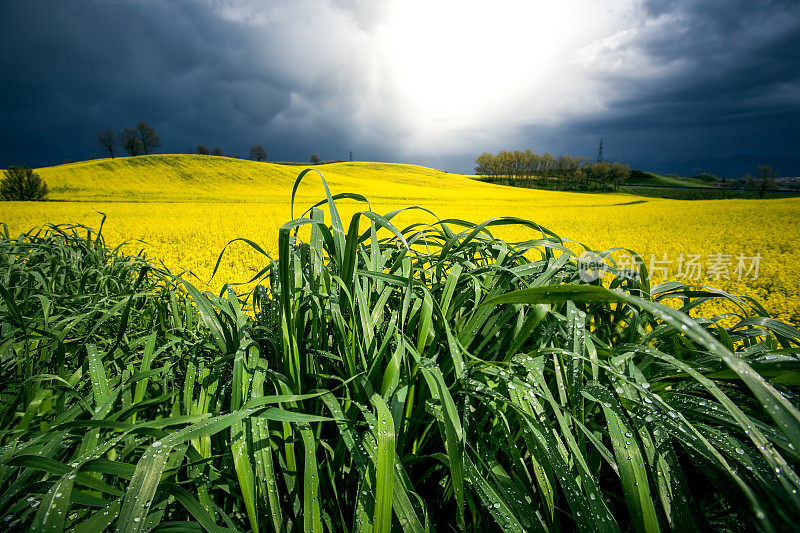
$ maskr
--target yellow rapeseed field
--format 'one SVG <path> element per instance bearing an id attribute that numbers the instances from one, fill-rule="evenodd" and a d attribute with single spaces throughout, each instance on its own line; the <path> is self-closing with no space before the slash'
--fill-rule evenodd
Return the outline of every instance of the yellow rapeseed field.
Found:
<path id="1" fill-rule="evenodd" d="M 317 165 L 334 193 L 357 192 L 370 198 L 372 210 L 382 213 L 411 205 L 425 206 L 442 218 L 458 218 L 476 222 L 499 216 L 515 216 L 532 220 L 566 238 L 581 242 L 597 251 L 621 246 L 638 252 L 653 269 L 654 283 L 667 279 L 707 285 L 758 299 L 775 317 L 800 325 L 800 199 L 679 201 L 618 194 L 591 194 L 519 189 L 481 183 L 463 176 L 410 165 L 353 162 Z M 103 213 L 109 215 L 103 233 L 110 244 L 128 241 L 128 251 L 142 250 L 174 271 L 191 270 L 200 286 L 217 292 L 226 281 L 246 281 L 265 264 L 262 257 L 243 243 L 236 243 L 224 257 L 216 277 L 208 283 L 219 253 L 228 241 L 240 236 L 255 241 L 271 254 L 277 252 L 277 227 L 290 219 L 290 196 L 293 182 L 303 167 L 255 162 L 211 156 L 161 155 L 87 161 L 36 170 L 51 188 L 49 203 L 0 202 L 0 222 L 6 222 L 12 235 L 45 223 L 81 223 L 97 228 Z M 319 178 L 309 175 L 299 189 L 295 217 L 325 195 Z M 513 241 L 535 237 L 530 229 L 508 228 L 496 233 Z M 427 220 L 418 210 L 397 217 L 398 226 Z M 352 212 L 367 207 L 352 201 L 341 201 L 340 207 L 346 222 Z"/>

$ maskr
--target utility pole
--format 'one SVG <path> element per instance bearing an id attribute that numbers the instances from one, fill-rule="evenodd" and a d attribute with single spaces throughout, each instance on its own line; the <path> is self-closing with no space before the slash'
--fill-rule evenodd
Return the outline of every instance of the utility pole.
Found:
<path id="1" fill-rule="evenodd" d="M 349 159 L 351 163 L 353 160 L 353 154 L 351 149 L 349 152 Z"/>
<path id="2" fill-rule="evenodd" d="M 597 163 L 600 163 L 604 161 L 603 154 L 603 139 L 601 136 L 597 159 Z"/>

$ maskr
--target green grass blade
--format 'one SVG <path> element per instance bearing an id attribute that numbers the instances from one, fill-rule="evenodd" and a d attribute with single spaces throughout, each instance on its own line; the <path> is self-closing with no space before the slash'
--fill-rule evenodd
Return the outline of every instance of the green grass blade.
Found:
<path id="1" fill-rule="evenodd" d="M 299 431 L 303 441 L 305 451 L 304 456 L 303 499 L 304 531 L 316 533 L 323 531 L 322 524 L 322 516 L 319 499 L 319 474 L 316 457 L 316 440 L 311 430 L 306 426 L 300 426 Z"/>
<path id="2" fill-rule="evenodd" d="M 371 400 L 377 412 L 377 438 L 378 446 L 377 453 L 376 476 L 375 506 L 373 523 L 374 531 L 384 533 L 391 532 L 393 489 L 395 458 L 395 436 L 393 419 L 388 407 L 383 399 L 378 395 L 373 395 Z"/>

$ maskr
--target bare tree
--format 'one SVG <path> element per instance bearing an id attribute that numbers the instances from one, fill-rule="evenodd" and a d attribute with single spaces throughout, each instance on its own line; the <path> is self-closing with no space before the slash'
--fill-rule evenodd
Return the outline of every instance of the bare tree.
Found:
<path id="1" fill-rule="evenodd" d="M 137 156 L 145 153 L 145 147 L 140 139 L 137 131 L 131 128 L 126 128 L 120 132 L 119 139 L 123 149 L 131 156 Z"/>
<path id="2" fill-rule="evenodd" d="M 143 153 L 146 155 L 151 153 L 153 148 L 161 146 L 161 141 L 159 135 L 157 135 L 154 129 L 145 122 L 139 121 L 136 126 L 136 131 L 143 148 Z"/>
<path id="3" fill-rule="evenodd" d="M 267 161 L 267 152 L 261 144 L 257 144 L 250 147 L 250 159 L 257 161 Z"/>
<path id="4" fill-rule="evenodd" d="M 211 155 L 216 156 L 223 156 L 223 152 L 222 149 L 218 146 L 214 146 L 211 150 Z"/>
<path id="5" fill-rule="evenodd" d="M 96 132 L 96 138 L 100 147 L 108 152 L 109 156 L 113 159 L 115 156 L 115 150 L 117 146 L 117 138 L 113 130 L 107 128 Z"/>

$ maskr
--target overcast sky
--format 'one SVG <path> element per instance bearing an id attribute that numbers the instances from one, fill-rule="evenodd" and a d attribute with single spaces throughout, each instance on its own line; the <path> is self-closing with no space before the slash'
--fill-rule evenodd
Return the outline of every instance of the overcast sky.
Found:
<path id="1" fill-rule="evenodd" d="M 0 0 L 0 167 L 18 163 L 40 166 L 102 155 L 93 137 L 102 128 L 121 129 L 142 120 L 154 126 L 163 140 L 162 153 L 188 152 L 199 142 L 245 157 L 251 144 L 262 143 L 272 160 L 307 160 L 312 152 L 324 159 L 346 159 L 351 149 L 355 159 L 420 163 L 452 171 L 471 171 L 477 153 L 530 148 L 537 152 L 594 156 L 602 135 L 607 158 L 642 166 L 660 161 L 752 154 L 779 156 L 800 156 L 800 5 L 799 1 L 713 0 L 641 1 L 619 0 L 509 1 L 359 0 Z"/>

